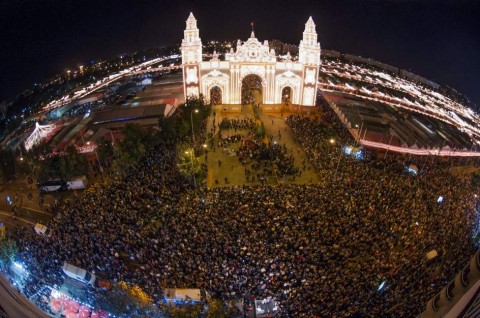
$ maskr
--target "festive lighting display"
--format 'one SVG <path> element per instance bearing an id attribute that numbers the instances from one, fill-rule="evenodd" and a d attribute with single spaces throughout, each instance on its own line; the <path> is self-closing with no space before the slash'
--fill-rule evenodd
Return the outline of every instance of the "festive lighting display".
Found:
<path id="1" fill-rule="evenodd" d="M 317 34 L 315 30 L 315 25 L 311 16 L 307 21 L 299 47 L 299 62 L 293 62 L 288 54 L 284 61 L 279 61 L 274 50 L 270 50 L 268 41 L 261 42 L 256 38 L 253 29 L 249 39 L 243 43 L 238 39 L 236 51 L 232 50 L 225 55 L 225 61 L 219 61 L 216 52 L 210 61 L 202 61 L 202 45 L 196 20 L 191 12 L 187 20 L 181 48 L 184 74 L 184 89 L 186 97 L 191 95 L 198 96 L 201 92 L 209 102 L 212 88 L 218 87 L 221 92 L 221 99 L 224 104 L 241 104 L 242 92 L 242 81 L 246 76 L 254 74 L 261 79 L 263 104 L 282 104 L 282 90 L 287 87 L 291 87 L 292 93 L 291 103 L 306 106 L 314 106 L 317 87 L 318 70 L 320 63 L 320 44 L 317 40 Z"/>
<path id="2" fill-rule="evenodd" d="M 32 133 L 26 140 L 24 144 L 27 151 L 31 149 L 32 147 L 37 145 L 55 129 L 55 125 L 41 125 L 40 126 L 38 122 L 36 122 L 34 131 Z"/>
<path id="3" fill-rule="evenodd" d="M 441 94 L 428 87 L 398 76 L 393 76 L 385 72 L 347 63 L 332 60 L 323 63 L 321 69 L 322 73 L 327 75 L 329 79 L 325 82 L 319 82 L 319 87 L 322 91 L 333 92 L 341 92 L 370 101 L 378 102 L 420 113 L 440 120 L 454 126 L 467 133 L 471 136 L 480 139 L 480 116 L 471 109 L 447 96 Z M 401 98 L 393 94 L 393 90 L 405 96 Z M 332 80 L 336 78 L 340 80 L 336 84 Z M 447 155 L 443 150 L 441 155 Z M 420 154 L 427 154 L 427 152 L 423 152 Z M 476 144 L 480 144 L 477 140 Z"/>
<path id="4" fill-rule="evenodd" d="M 182 68 L 181 66 L 172 64 L 166 67 L 160 66 L 156 67 L 152 67 L 153 65 L 161 63 L 165 61 L 175 59 L 179 57 L 178 55 L 172 55 L 153 59 L 135 66 L 130 67 L 105 77 L 98 81 L 73 93 L 73 96 L 65 95 L 60 99 L 52 101 L 43 107 L 43 111 L 48 111 L 73 102 L 84 97 L 125 77 L 147 73 L 159 72 Z"/>

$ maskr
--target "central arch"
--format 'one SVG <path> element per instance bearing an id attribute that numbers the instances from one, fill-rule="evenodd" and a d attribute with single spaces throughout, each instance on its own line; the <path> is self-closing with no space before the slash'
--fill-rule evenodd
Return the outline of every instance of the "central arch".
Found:
<path id="1" fill-rule="evenodd" d="M 251 104 L 261 104 L 263 99 L 263 93 L 262 80 L 260 76 L 255 74 L 249 74 L 242 79 L 241 92 L 241 101 L 242 105 Z"/>
<path id="2" fill-rule="evenodd" d="M 222 91 L 220 87 L 218 86 L 213 86 L 210 90 L 210 103 L 213 105 L 218 105 L 222 104 Z"/>
<path id="3" fill-rule="evenodd" d="M 282 104 L 286 105 L 290 105 L 292 103 L 293 97 L 293 90 L 290 86 L 286 86 L 282 89 L 281 94 L 281 100 Z"/>

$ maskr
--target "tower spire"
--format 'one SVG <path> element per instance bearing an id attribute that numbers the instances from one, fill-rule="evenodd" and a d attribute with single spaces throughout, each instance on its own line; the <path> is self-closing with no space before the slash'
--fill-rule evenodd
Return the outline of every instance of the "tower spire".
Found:
<path id="1" fill-rule="evenodd" d="M 194 16 L 192 12 L 191 11 L 187 19 L 186 24 L 186 29 L 189 30 L 197 29 L 197 21 Z"/>
<path id="2" fill-rule="evenodd" d="M 254 22 L 251 22 L 251 36 L 249 37 L 254 38 L 255 38 L 254 29 Z"/>
<path id="3" fill-rule="evenodd" d="M 315 24 L 313 20 L 312 16 L 310 16 L 305 25 L 305 32 L 313 33 L 317 32 L 315 30 Z"/>
<path id="4" fill-rule="evenodd" d="M 186 21 L 186 27 L 184 31 L 184 37 L 181 46 L 182 58 L 183 72 L 184 88 L 185 100 L 191 95 L 198 96 L 200 91 L 199 74 L 199 65 L 202 61 L 202 44 L 197 25 L 197 21 L 191 11 Z"/>

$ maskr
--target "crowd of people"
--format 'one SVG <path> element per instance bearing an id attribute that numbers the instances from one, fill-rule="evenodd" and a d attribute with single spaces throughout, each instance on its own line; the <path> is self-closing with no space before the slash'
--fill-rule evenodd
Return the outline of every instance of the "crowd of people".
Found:
<path id="1" fill-rule="evenodd" d="M 245 105 L 255 103 L 255 98 L 258 93 L 261 95 L 262 89 L 262 81 L 260 77 L 261 76 L 253 75 L 247 75 L 247 76 L 243 78 L 242 83 L 241 90 L 241 94 L 242 98 L 241 99 L 242 105 Z"/>
<path id="2" fill-rule="evenodd" d="M 163 297 L 162 288 L 167 287 L 203 288 L 214 297 L 226 300 L 253 296 L 260 299 L 270 297 L 278 301 L 281 317 L 412 317 L 420 313 L 429 299 L 444 286 L 475 252 L 474 232 L 478 227 L 478 201 L 467 179 L 455 178 L 444 170 L 444 163 L 436 158 L 426 158 L 422 172 L 417 176 L 402 174 L 407 159 L 396 155 L 383 156 L 372 154 L 362 161 L 343 155 L 339 146 L 355 142 L 330 110 L 324 109 L 320 118 L 289 117 L 287 122 L 305 151 L 321 180 L 318 184 L 266 186 L 242 186 L 193 190 L 186 177 L 176 168 L 175 145 L 167 143 L 156 146 L 121 179 L 75 202 L 60 205 L 54 211 L 55 216 L 47 226 L 55 231 L 51 237 L 37 238 L 33 232 L 24 234 L 19 240 L 20 256 L 27 267 L 51 284 L 61 284 L 61 265 L 66 261 L 113 281 L 124 281 L 141 286 L 157 302 Z M 424 255 L 433 249 L 439 252 L 439 258 L 431 264 Z M 328 141 L 333 137 L 338 141 L 334 146 Z M 445 199 L 440 204 L 437 199 L 441 195 Z"/>
<path id="3" fill-rule="evenodd" d="M 250 160 L 253 162 L 252 169 L 258 171 L 262 167 L 273 172 L 274 169 L 276 174 L 282 178 L 287 175 L 294 175 L 299 173 L 299 169 L 295 166 L 293 155 L 287 153 L 287 147 L 274 143 L 265 144 L 264 142 L 250 139 L 245 139 L 239 148 L 236 155 L 243 164 Z"/>
<path id="4" fill-rule="evenodd" d="M 213 105 L 218 105 L 222 104 L 222 94 L 221 89 L 217 86 L 216 86 L 212 88 L 210 92 L 210 103 Z"/>
<path id="5" fill-rule="evenodd" d="M 220 129 L 233 129 L 236 133 L 238 129 L 239 130 L 245 130 L 249 131 L 253 133 L 256 127 L 256 125 L 254 121 L 250 118 L 234 119 L 236 118 L 224 118 L 220 124 Z"/>

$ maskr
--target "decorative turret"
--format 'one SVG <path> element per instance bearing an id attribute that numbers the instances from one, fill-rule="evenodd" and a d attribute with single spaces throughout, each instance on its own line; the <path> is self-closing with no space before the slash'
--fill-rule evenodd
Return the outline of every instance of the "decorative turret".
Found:
<path id="1" fill-rule="evenodd" d="M 186 28 L 184 31 L 184 37 L 181 46 L 183 70 L 184 83 L 185 101 L 190 96 L 199 96 L 200 88 L 199 66 L 202 61 L 202 43 L 199 34 L 199 30 L 197 27 L 197 22 L 192 12 L 189 16 L 186 22 Z"/>
<path id="2" fill-rule="evenodd" d="M 197 21 L 191 12 L 186 22 L 186 28 L 184 31 L 184 37 L 181 48 L 182 50 L 182 60 L 183 64 L 197 63 L 202 61 L 202 45 L 201 40 L 199 36 L 199 30 L 197 27 Z"/>
<path id="3" fill-rule="evenodd" d="M 303 33 L 303 38 L 300 42 L 299 49 L 299 62 L 304 64 L 316 66 L 320 64 L 320 44 L 317 40 L 317 34 L 315 28 L 315 24 L 311 16 L 305 24 L 305 29 Z"/>
<path id="4" fill-rule="evenodd" d="M 317 89 L 318 74 L 320 63 L 320 44 L 317 40 L 317 34 L 315 28 L 315 24 L 311 16 L 305 24 L 305 29 L 303 33 L 303 38 L 300 42 L 299 49 L 299 63 L 303 64 L 303 90 L 301 103 L 302 105 L 313 106 L 315 105 Z"/>
<path id="5" fill-rule="evenodd" d="M 219 56 L 215 49 L 214 50 L 214 51 L 212 55 L 212 61 L 217 61 L 219 60 Z"/>

